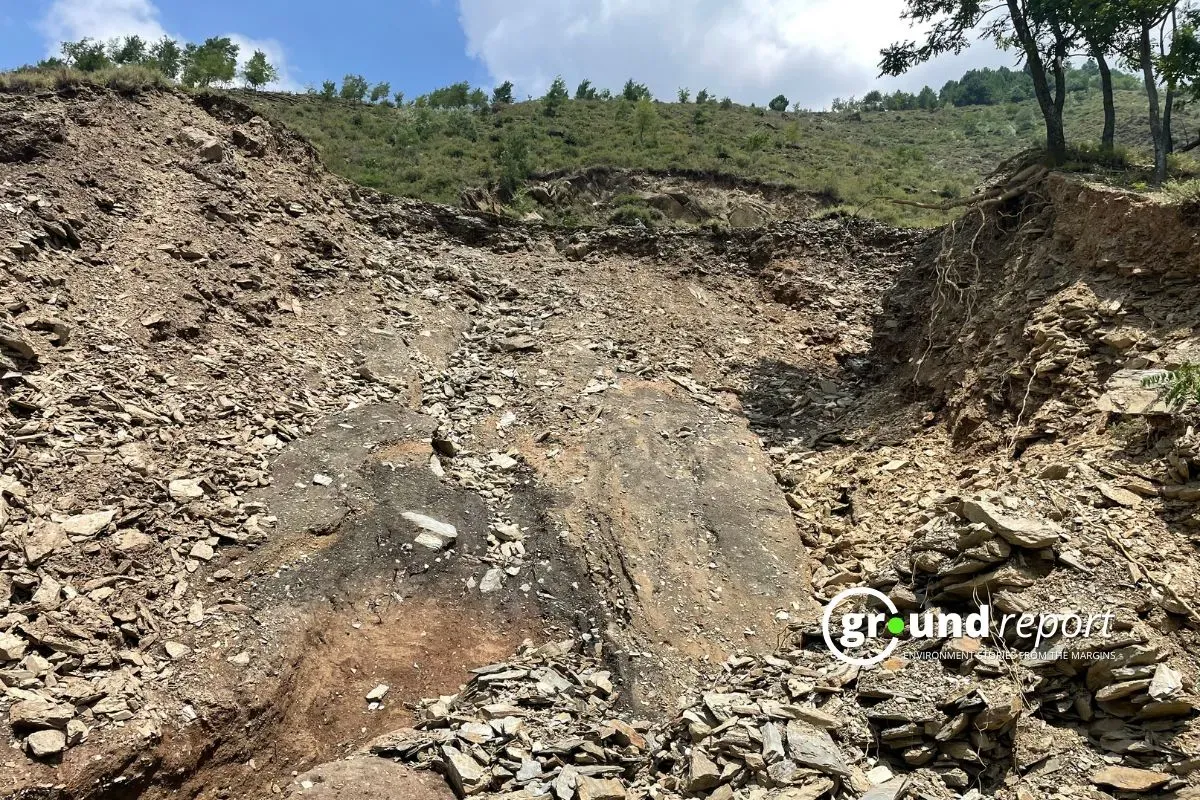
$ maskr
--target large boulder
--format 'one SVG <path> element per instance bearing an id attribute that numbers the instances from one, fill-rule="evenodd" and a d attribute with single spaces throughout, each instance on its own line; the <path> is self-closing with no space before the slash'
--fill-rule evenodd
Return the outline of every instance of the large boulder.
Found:
<path id="1" fill-rule="evenodd" d="M 285 790 L 284 797 L 308 800 L 455 800 L 455 796 L 441 776 L 427 771 L 418 771 L 385 759 L 365 756 L 320 765 L 294 778 Z"/>

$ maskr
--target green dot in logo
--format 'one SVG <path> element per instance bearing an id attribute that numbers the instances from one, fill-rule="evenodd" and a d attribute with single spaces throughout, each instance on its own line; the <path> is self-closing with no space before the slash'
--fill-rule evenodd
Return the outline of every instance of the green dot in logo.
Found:
<path id="1" fill-rule="evenodd" d="M 901 617 L 897 616 L 889 619 L 886 626 L 889 632 L 896 636 L 898 636 L 903 633 L 905 626 L 904 620 Z"/>

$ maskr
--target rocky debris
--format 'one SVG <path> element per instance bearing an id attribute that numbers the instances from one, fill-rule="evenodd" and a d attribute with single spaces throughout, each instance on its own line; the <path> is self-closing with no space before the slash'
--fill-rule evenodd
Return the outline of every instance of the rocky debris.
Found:
<path id="1" fill-rule="evenodd" d="M 457 539 L 458 533 L 455 526 L 432 518 L 418 512 L 408 511 L 400 515 L 420 531 L 414 540 L 415 544 L 437 551 L 452 547 Z"/>
<path id="2" fill-rule="evenodd" d="M 45 759 L 62 753 L 66 748 L 67 741 L 64 733 L 56 730 L 42 730 L 29 735 L 25 741 L 26 748 L 30 755 L 39 759 Z"/>
<path id="3" fill-rule="evenodd" d="M 514 660 L 476 669 L 471 680 L 460 693 L 423 702 L 419 708 L 415 730 L 394 732 L 369 744 L 369 752 L 441 771 L 459 796 L 523 790 L 535 796 L 549 791 L 572 798 L 577 796 L 608 797 L 616 790 L 612 780 L 629 776 L 644 759 L 651 745 L 644 736 L 648 724 L 626 721 L 617 712 L 619 693 L 608 683 L 609 674 L 596 656 L 582 653 L 577 642 L 568 641 L 524 648 Z"/>
<path id="4" fill-rule="evenodd" d="M 224 148 L 216 137 L 194 126 L 184 126 L 179 133 L 180 140 L 191 147 L 196 157 L 200 160 L 206 162 L 220 162 L 224 156 Z"/>
<path id="5" fill-rule="evenodd" d="M 1093 782 L 1100 786 L 1126 792 L 1144 793 L 1159 789 L 1166 785 L 1172 778 L 1168 775 L 1155 771 L 1115 766 L 1117 767 L 1107 767 L 1096 772 L 1092 777 Z"/>
<path id="6" fill-rule="evenodd" d="M 433 421 L 412 449 L 385 431 L 359 448 L 381 472 L 413 459 L 436 488 L 478 497 L 481 518 L 427 518 L 419 498 L 387 510 L 410 559 L 386 564 L 396 584 L 355 610 L 408 599 L 416 572 L 438 596 L 437 570 L 459 564 L 470 597 L 508 617 L 511 599 L 601 595 L 598 608 L 571 607 L 588 644 L 526 649 L 511 661 L 480 669 L 461 692 L 422 704 L 416 728 L 377 740 L 377 753 L 442 771 L 459 794 L 568 799 L 706 796 L 720 800 L 1094 796 L 1096 790 L 1169 793 L 1195 782 L 1194 507 L 1200 500 L 1200 436 L 1141 394 L 1140 374 L 1177 363 L 1198 300 L 1186 244 L 1156 262 L 1153 286 L 1136 274 L 1153 237 L 1103 236 L 1133 254 L 1081 265 L 1065 227 L 1075 209 L 1012 208 L 1021 218 L 961 241 L 962 226 L 929 237 L 850 219 L 773 223 L 763 230 L 710 232 L 599 228 L 561 234 L 452 209 L 380 197 L 323 176 L 310 150 L 282 130 L 165 93 L 132 104 L 110 98 L 4 99 L 0 168 L 0 264 L 9 276 L 0 315 L 6 461 L 0 483 L 0 710 L 13 728 L 13 750 L 48 760 L 85 740 L 216 720 L 214 674 L 253 678 L 280 632 L 262 629 L 262 587 L 281 584 L 291 614 L 300 569 L 257 559 L 333 548 L 355 524 L 340 452 L 287 480 L 285 504 L 255 501 L 282 459 L 338 411 L 403 405 Z M 814 629 L 805 574 L 772 591 L 753 589 L 738 554 L 798 555 L 804 542 L 818 599 L 866 585 L 884 592 L 903 611 L 972 611 L 985 598 L 1000 613 L 1034 613 L 1037 624 L 1079 611 L 1113 611 L 1112 630 L 1083 642 L 1009 629 L 902 639 L 890 660 L 861 670 L 835 661 Z M 542 583 L 539 536 L 576 547 L 588 580 Z M 376 720 L 412 699 L 395 683 L 348 694 Z M 697 489 L 679 512 L 630 524 L 629 498 L 660 511 L 676 486 Z M 596 466 L 610 466 L 608 499 L 558 514 L 557 502 L 588 495 Z M 644 199 L 677 214 L 703 198 L 657 185 Z M 709 646 L 708 660 L 645 633 L 649 614 L 663 630 Z M 748 511 L 744 533 L 710 524 L 714 507 Z M 379 758 L 358 758 L 368 781 L 404 781 Z M 326 509 L 316 529 L 290 526 L 292 509 Z M 298 776 L 292 795 L 332 788 L 330 776 Z M 981 259 L 944 260 L 932 252 L 950 239 Z M 768 607 L 767 624 L 746 625 L 748 606 Z M 1162 235 L 1191 237 L 1191 224 L 1177 219 Z M 738 637 L 713 633 L 727 614 Z M 632 466 L 678 467 L 659 476 Z"/>

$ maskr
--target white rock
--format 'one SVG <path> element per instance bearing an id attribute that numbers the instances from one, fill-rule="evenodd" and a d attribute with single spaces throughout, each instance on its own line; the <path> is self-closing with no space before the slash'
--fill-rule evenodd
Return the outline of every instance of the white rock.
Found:
<path id="1" fill-rule="evenodd" d="M 499 568 L 491 568 L 485 574 L 481 580 L 479 586 L 481 593 L 485 594 L 495 592 L 502 588 L 503 582 L 503 570 Z"/>
<path id="2" fill-rule="evenodd" d="M 421 531 L 415 539 L 415 543 L 432 550 L 441 550 L 450 546 L 456 541 L 458 534 L 457 529 L 452 525 L 413 511 L 408 511 L 401 514 L 403 518 L 414 525 Z"/>
<path id="3" fill-rule="evenodd" d="M 177 660 L 184 657 L 191 652 L 191 648 L 181 643 L 172 641 L 168 641 L 164 643 L 164 648 L 168 656 L 173 660 Z"/>
<path id="4" fill-rule="evenodd" d="M 62 529 L 70 536 L 85 537 L 94 536 L 110 524 L 116 514 L 115 510 L 108 510 L 72 516 L 67 518 L 61 522 Z"/>
<path id="5" fill-rule="evenodd" d="M 366 694 L 366 699 L 373 702 L 382 700 L 390 690 L 389 686 L 385 684 L 379 684 L 369 692 Z"/>
<path id="6" fill-rule="evenodd" d="M 170 482 L 168 486 L 168 492 L 171 498 L 179 502 L 190 502 L 204 496 L 204 490 L 197 479 L 177 479 Z"/>

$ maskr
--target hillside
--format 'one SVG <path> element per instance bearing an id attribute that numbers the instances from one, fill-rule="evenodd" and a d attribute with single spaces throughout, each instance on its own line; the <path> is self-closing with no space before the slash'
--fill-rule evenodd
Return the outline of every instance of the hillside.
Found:
<path id="1" fill-rule="evenodd" d="M 1042 142 L 1041 116 L 1033 102 L 906 111 L 779 113 L 741 106 L 653 103 L 654 116 L 640 133 L 635 104 L 619 101 L 567 101 L 553 118 L 545 116 L 541 101 L 519 103 L 484 112 L 377 106 L 305 95 L 245 93 L 241 96 L 262 112 L 309 137 L 333 171 L 357 183 L 394 194 L 456 204 L 463 190 L 497 181 L 513 161 L 535 173 L 572 172 L 598 166 L 653 170 L 707 171 L 824 194 L 841 205 L 893 224 L 932 225 L 947 221 L 948 214 L 872 201 L 881 196 L 936 201 L 969 193 L 1003 160 Z M 1143 157 L 1147 126 L 1144 98 L 1138 91 L 1118 91 L 1118 144 L 1131 147 L 1134 160 Z M 1071 94 L 1065 113 L 1069 137 L 1080 142 L 1098 140 L 1101 117 L 1099 93 Z M 1177 117 L 1178 131 L 1195 130 L 1195 115 Z M 536 209 L 554 222 L 582 222 L 570 213 L 555 215 Z M 535 210 L 533 203 L 516 201 L 517 211 Z"/>
<path id="2" fill-rule="evenodd" d="M 1200 575 L 1195 567 L 1200 448 L 1193 411 L 1166 409 L 1139 379 L 1194 356 L 1200 293 L 1195 210 L 1054 173 L 935 234 L 846 217 L 785 220 L 737 230 L 555 227 L 383 195 L 329 174 L 307 142 L 229 96 L 75 87 L 27 96 L 0 93 L 0 358 L 7 401 L 0 408 L 6 453 L 0 483 L 0 798 L 26 800 L 390 799 L 400 796 L 505 800 L 865 800 L 1195 799 L 1200 788 Z M 848 589 L 873 589 L 902 625 L 854 644 L 865 617 Z M 914 623 L 982 615 L 981 603 L 997 614 L 976 630 Z"/>

